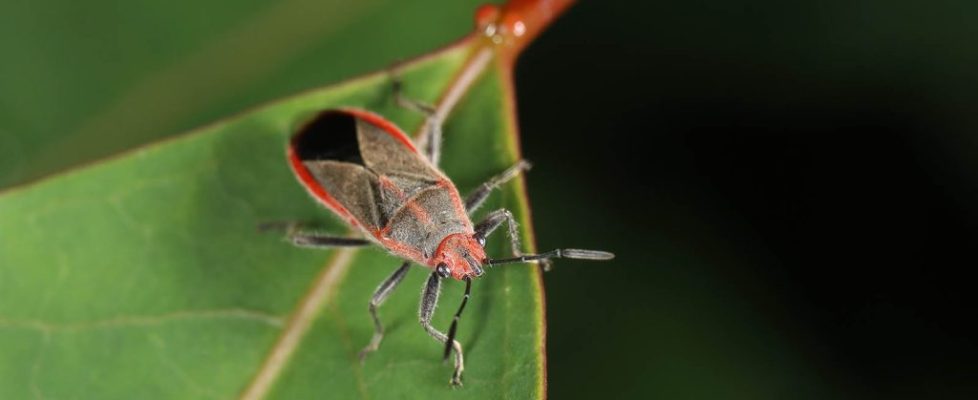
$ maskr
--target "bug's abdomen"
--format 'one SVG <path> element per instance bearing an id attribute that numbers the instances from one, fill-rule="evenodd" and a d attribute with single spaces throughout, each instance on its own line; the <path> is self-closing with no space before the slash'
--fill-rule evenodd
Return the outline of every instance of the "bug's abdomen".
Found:
<path id="1" fill-rule="evenodd" d="M 383 232 L 385 237 L 407 245 L 419 251 L 425 259 L 430 258 L 444 238 L 455 233 L 473 234 L 471 223 L 466 215 L 457 213 L 459 203 L 458 195 L 448 188 L 439 185 L 420 192 L 408 201 L 394 213 Z"/>

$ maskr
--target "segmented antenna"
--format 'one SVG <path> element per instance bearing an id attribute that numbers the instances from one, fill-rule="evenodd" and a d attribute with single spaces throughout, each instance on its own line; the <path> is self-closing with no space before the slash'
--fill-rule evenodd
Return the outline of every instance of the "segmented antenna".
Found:
<path id="1" fill-rule="evenodd" d="M 541 260 L 546 260 L 558 258 L 589 260 L 609 260 L 615 257 L 613 253 L 595 250 L 575 249 L 556 249 L 544 253 L 523 255 L 518 257 L 499 259 L 487 259 L 486 264 L 490 266 L 511 263 L 518 263 Z"/>

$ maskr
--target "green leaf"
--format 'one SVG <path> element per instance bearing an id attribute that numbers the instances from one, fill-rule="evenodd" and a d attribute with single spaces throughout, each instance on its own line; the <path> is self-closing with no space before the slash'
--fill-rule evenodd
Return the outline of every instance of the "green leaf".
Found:
<path id="1" fill-rule="evenodd" d="M 374 287 L 400 263 L 380 249 L 329 251 L 294 248 L 277 235 L 256 233 L 258 223 L 276 220 L 313 221 L 338 234 L 346 230 L 329 212 L 313 202 L 292 176 L 283 157 L 286 140 L 297 123 L 320 109 L 341 106 L 363 107 L 386 116 L 403 127 L 418 128 L 423 118 L 393 105 L 388 74 L 380 73 L 293 97 L 154 145 L 134 150 L 98 163 L 0 194 L 0 398 L 194 399 L 236 397 L 255 384 L 256 377 L 269 378 L 268 398 L 523 398 L 544 396 L 542 292 L 538 269 L 524 264 L 496 268 L 475 282 L 471 301 L 458 332 L 466 354 L 465 388 L 455 391 L 448 386 L 452 366 L 441 362 L 441 346 L 426 335 L 417 323 L 418 290 L 428 271 L 417 266 L 379 312 L 389 331 L 380 349 L 360 365 L 356 355 L 373 333 L 366 306 Z M 489 67 L 446 120 L 443 168 L 464 193 L 518 159 L 507 71 Z M 466 61 L 469 46 L 455 46 L 405 66 L 402 75 L 409 97 L 433 103 Z M 532 244 L 523 186 L 516 180 L 493 197 L 483 210 L 509 207 L 521 222 L 524 240 Z M 462 291 L 459 282 L 447 282 L 434 325 L 446 330 Z M 489 254 L 507 254 L 498 236 L 489 243 Z M 289 346 L 283 338 L 296 338 L 294 350 L 278 358 L 276 351 Z M 306 325 L 299 319 L 302 306 L 312 312 Z"/>

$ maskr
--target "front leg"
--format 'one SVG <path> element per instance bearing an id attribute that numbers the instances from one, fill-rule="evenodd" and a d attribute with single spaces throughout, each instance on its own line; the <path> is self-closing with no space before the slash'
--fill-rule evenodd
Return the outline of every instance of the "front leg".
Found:
<path id="1" fill-rule="evenodd" d="M 419 309 L 419 315 L 420 323 L 428 334 L 436 340 L 442 343 L 448 343 L 449 338 L 431 325 L 431 321 L 438 299 L 440 291 L 441 281 L 440 272 L 437 270 L 430 275 L 423 288 L 421 301 Z M 454 386 L 461 386 L 461 377 L 464 367 L 462 348 L 461 344 L 457 340 L 452 340 L 451 345 L 454 350 L 454 371 L 450 383 Z M 441 274 L 447 276 L 447 272 Z"/>
<path id="2" fill-rule="evenodd" d="M 505 222 L 508 227 L 508 234 L 510 241 L 511 251 L 514 256 L 518 256 L 522 255 L 521 250 L 522 246 L 519 238 L 518 225 L 514 217 L 510 211 L 506 209 L 498 209 L 489 213 L 482 221 L 475 225 L 474 230 L 476 239 L 484 244 L 487 237 L 491 234 L 501 225 Z"/>
<path id="3" fill-rule="evenodd" d="M 474 229 L 476 239 L 484 244 L 487 237 L 503 223 L 507 224 L 511 250 L 512 255 L 516 257 L 522 256 L 522 246 L 519 235 L 517 222 L 511 212 L 505 209 L 499 209 L 492 212 L 482 221 L 475 225 Z M 550 271 L 552 267 L 552 261 L 548 258 L 533 259 L 546 271 Z"/>

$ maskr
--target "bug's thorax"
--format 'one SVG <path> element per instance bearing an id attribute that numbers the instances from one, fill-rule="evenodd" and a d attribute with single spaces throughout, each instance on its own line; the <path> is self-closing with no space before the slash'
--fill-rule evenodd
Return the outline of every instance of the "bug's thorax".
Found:
<path id="1" fill-rule="evenodd" d="M 471 235 L 463 234 L 453 234 L 444 238 L 437 248 L 434 254 L 428 261 L 428 265 L 435 269 L 440 264 L 444 263 L 448 268 L 452 277 L 458 280 L 462 280 L 468 277 L 477 277 L 483 275 L 482 263 L 487 257 L 484 249 L 480 243 Z"/>

